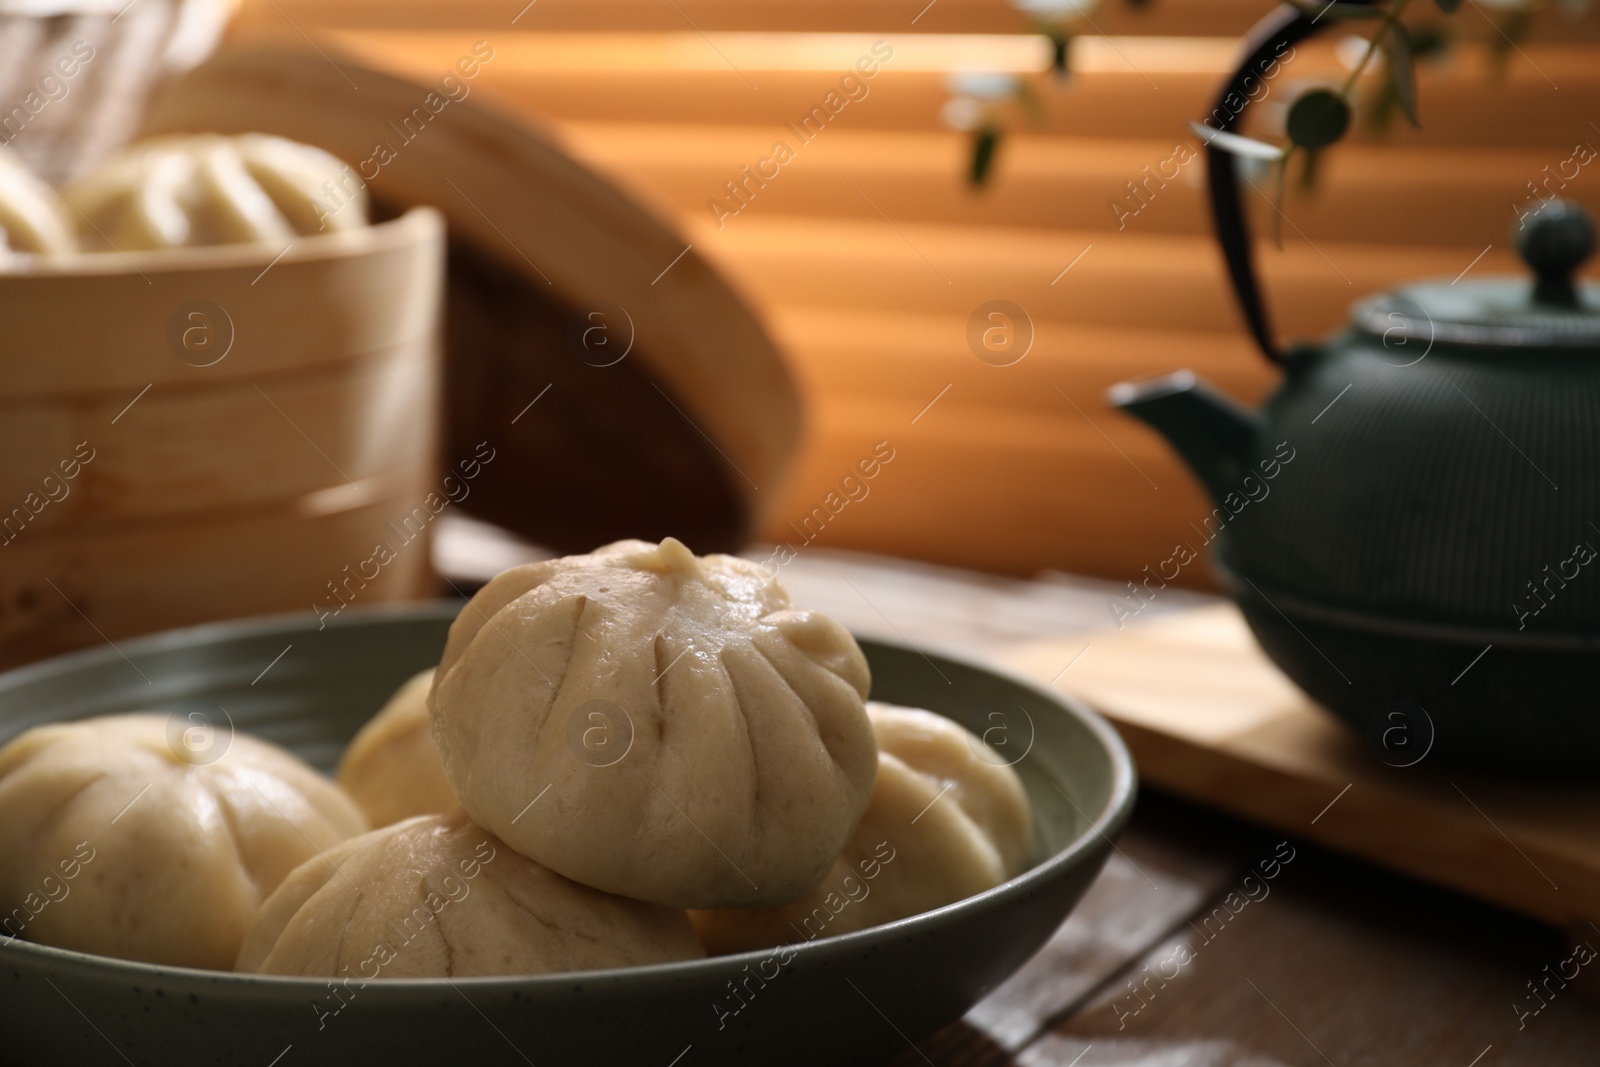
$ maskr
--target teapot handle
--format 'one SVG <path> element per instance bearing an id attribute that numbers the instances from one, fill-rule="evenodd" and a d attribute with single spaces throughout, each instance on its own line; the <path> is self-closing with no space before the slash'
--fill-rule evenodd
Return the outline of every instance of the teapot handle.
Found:
<path id="1" fill-rule="evenodd" d="M 1235 156 L 1214 144 L 1207 144 L 1208 189 L 1213 221 L 1232 287 L 1251 334 L 1261 351 L 1274 363 L 1283 364 L 1287 359 L 1274 339 L 1256 273 L 1249 226 L 1243 208 Z M 1247 83 L 1263 81 L 1262 72 L 1282 61 L 1283 50 L 1309 38 L 1339 20 L 1310 14 L 1287 2 L 1258 22 L 1245 37 L 1243 60 L 1224 85 L 1205 123 L 1215 129 L 1232 133 L 1250 97 Z M 1344 6 L 1367 6 L 1380 0 L 1336 0 Z"/>

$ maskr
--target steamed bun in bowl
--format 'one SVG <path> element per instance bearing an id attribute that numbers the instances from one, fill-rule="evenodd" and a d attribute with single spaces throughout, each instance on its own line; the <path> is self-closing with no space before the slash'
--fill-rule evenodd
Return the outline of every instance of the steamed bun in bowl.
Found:
<path id="1" fill-rule="evenodd" d="M 238 733 L 193 748 L 165 714 L 132 714 L 35 727 L 0 749 L 0 930 L 40 943 L 137 961 L 228 970 L 262 900 L 297 866 L 367 828 L 359 810 L 329 781 L 282 748 Z"/>
<path id="2" fill-rule="evenodd" d="M 428 669 L 410 678 L 352 739 L 340 763 L 336 781 L 362 810 L 371 826 L 383 827 L 415 816 L 450 812 L 459 806 L 442 765 L 432 734 L 426 699 L 433 682 L 434 670 Z"/>
<path id="3" fill-rule="evenodd" d="M 870 679 L 864 656 L 848 632 L 822 615 L 792 609 L 787 592 L 757 564 L 729 556 L 698 557 L 670 537 L 659 544 L 628 540 L 585 554 L 512 568 L 481 589 L 453 623 L 430 699 L 435 737 L 457 796 L 471 817 L 518 852 L 577 882 L 673 908 L 760 905 L 792 900 L 816 887 L 848 839 L 870 795 L 878 755 L 863 703 Z"/>
<path id="4" fill-rule="evenodd" d="M 378 978 L 519 975 L 603 969 L 696 959 L 703 955 L 684 912 L 617 897 L 572 882 L 517 854 L 458 811 L 450 816 L 421 816 L 347 842 L 295 870 L 265 903 L 240 952 L 236 969 L 243 972 L 370 981 Z"/>
<path id="5" fill-rule="evenodd" d="M 999 885 L 1024 869 L 1031 835 L 1031 809 L 1019 777 L 997 752 L 957 723 L 929 711 L 873 702 L 866 705 L 877 736 L 879 768 L 870 804 L 852 836 L 821 885 L 807 895 L 776 908 L 711 910 L 690 912 L 704 946 L 715 955 L 852 932 L 932 910 Z"/>

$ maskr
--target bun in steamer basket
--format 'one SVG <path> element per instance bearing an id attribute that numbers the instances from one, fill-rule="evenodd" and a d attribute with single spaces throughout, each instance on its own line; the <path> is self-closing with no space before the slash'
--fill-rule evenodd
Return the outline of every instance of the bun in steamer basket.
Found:
<path id="1" fill-rule="evenodd" d="M 787 592 L 758 565 L 732 556 L 697 556 L 670 537 L 659 544 L 623 540 L 595 552 L 512 568 L 481 589 L 452 625 L 430 699 L 434 731 L 447 772 L 467 813 L 512 848 L 571 879 L 614 893 L 675 908 L 780 904 L 816 887 L 848 838 L 871 793 L 877 753 L 864 705 L 870 679 L 864 656 L 849 633 L 824 615 L 792 609 Z"/>
<path id="2" fill-rule="evenodd" d="M 126 251 L 195 246 L 287 241 L 296 236 L 355 229 L 368 225 L 366 189 L 343 162 L 321 149 L 275 136 L 250 133 L 233 136 L 201 134 L 152 138 L 127 147 L 65 190 L 79 220 L 80 244 L 85 251 Z"/>
<path id="3" fill-rule="evenodd" d="M 58 194 L 32 172 L 17 154 L 8 149 L 0 148 L 0 266 L 6 265 L 12 254 L 58 255 L 72 252 L 75 247 L 71 228 L 66 219 L 67 207 Z"/>

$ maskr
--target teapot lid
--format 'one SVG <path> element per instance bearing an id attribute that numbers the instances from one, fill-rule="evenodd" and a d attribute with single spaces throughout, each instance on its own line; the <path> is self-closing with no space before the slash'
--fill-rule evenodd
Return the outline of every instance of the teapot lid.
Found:
<path id="1" fill-rule="evenodd" d="M 1569 348 L 1600 347 L 1600 285 L 1575 281 L 1572 275 L 1594 250 L 1596 242 L 1594 221 L 1586 210 L 1570 201 L 1555 200 L 1544 203 L 1531 217 L 1524 216 L 1516 238 L 1519 253 L 1536 276 L 1531 282 L 1508 276 L 1469 281 L 1415 283 L 1356 303 L 1352 317 L 1355 328 L 1378 337 L 1496 348 L 1524 347 Z"/>

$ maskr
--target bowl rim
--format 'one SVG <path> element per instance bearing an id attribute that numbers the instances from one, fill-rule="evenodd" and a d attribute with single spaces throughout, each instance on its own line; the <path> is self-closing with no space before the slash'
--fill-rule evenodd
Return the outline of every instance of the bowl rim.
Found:
<path id="1" fill-rule="evenodd" d="M 1096 739 L 1110 766 L 1108 797 L 1101 810 L 1092 814 L 1078 809 L 1090 822 L 1067 846 L 1000 885 L 940 907 L 866 929 L 767 948 L 658 964 L 546 974 L 355 979 L 365 991 L 426 992 L 461 986 L 485 992 L 569 989 L 572 985 L 607 986 L 650 980 L 691 979 L 741 970 L 787 951 L 793 954 L 785 966 L 802 957 L 821 965 L 906 934 L 926 934 L 960 915 L 992 908 L 1013 896 L 1042 892 L 1104 843 L 1110 848 L 1132 812 L 1137 793 L 1137 774 L 1131 754 L 1112 725 L 1076 697 L 1040 686 L 1011 667 L 918 650 L 908 643 L 855 635 L 864 644 L 917 652 L 932 660 L 989 674 L 1019 686 L 1078 721 Z M 0 961 L 9 952 L 20 952 L 44 964 L 106 978 L 122 977 L 143 984 L 206 982 L 215 989 L 238 991 L 252 989 L 318 995 L 339 978 L 255 974 L 141 962 L 35 943 L 18 937 L 0 935 Z M 302 612 L 293 612 L 206 623 L 144 635 L 111 647 L 83 649 L 0 673 L 0 690 L 72 669 L 235 638 L 299 632 L 310 624 Z M 465 602 L 459 598 L 360 607 L 327 623 L 325 628 L 362 628 L 381 621 L 453 620 Z"/>
<path id="2" fill-rule="evenodd" d="M 75 252 L 60 256 L 31 256 L 25 269 L 0 271 L 0 284 L 69 278 L 86 279 L 142 279 L 145 273 L 163 274 L 263 268 L 268 265 L 311 263 L 385 253 L 397 248 L 411 247 L 421 241 L 442 237 L 445 227 L 443 213 L 428 205 L 413 205 L 398 215 L 352 229 L 294 236 L 282 249 L 276 243 L 248 242 L 201 246 L 120 251 Z"/>

